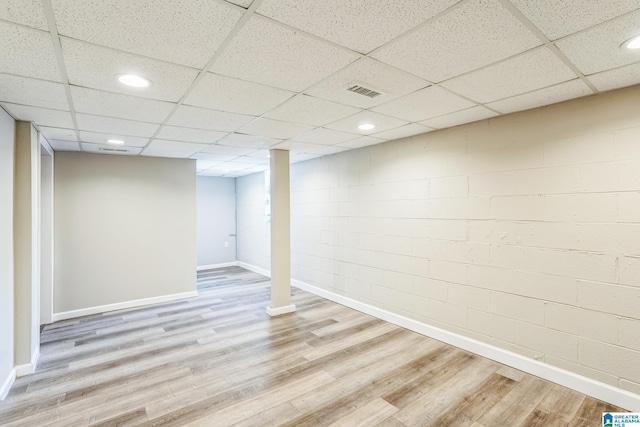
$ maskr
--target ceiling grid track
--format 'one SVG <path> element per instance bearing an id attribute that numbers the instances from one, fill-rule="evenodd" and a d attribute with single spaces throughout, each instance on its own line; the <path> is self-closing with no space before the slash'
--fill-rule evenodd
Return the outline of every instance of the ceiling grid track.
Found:
<path id="1" fill-rule="evenodd" d="M 146 145 L 142 148 L 142 153 L 153 141 L 189 95 L 206 75 L 225 49 L 247 23 L 250 18 L 254 15 L 255 11 L 263 0 L 254 0 L 249 8 L 247 9 L 231 31 L 220 45 L 211 58 L 205 65 L 177 103 L 175 105 L 163 122 L 160 125 L 156 131 L 150 138 Z"/>
<path id="2" fill-rule="evenodd" d="M 78 144 L 80 151 L 84 151 L 81 142 L 75 108 L 71 92 L 70 85 L 66 68 L 59 36 L 52 5 L 50 0 L 41 0 L 49 30 L 61 78 L 63 82 L 65 92 L 71 115 Z"/>

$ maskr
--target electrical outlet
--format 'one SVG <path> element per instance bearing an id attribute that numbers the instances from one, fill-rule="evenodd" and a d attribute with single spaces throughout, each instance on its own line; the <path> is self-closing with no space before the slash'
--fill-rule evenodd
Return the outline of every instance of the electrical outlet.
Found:
<path id="1" fill-rule="evenodd" d="M 229 247 L 229 242 L 227 241 L 224 242 L 224 247 L 227 248 Z"/>

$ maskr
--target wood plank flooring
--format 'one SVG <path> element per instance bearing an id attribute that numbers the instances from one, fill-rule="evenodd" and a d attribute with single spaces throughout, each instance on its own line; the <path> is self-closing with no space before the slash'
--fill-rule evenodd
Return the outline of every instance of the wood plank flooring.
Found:
<path id="1" fill-rule="evenodd" d="M 401 328 L 294 288 L 293 299 L 298 311 L 272 319 L 264 313 L 269 301 L 269 279 L 237 267 L 201 271 L 198 276 L 199 298 L 63 321 L 44 327 L 41 336 L 41 357 L 35 374 L 17 380 L 5 402 L 0 402 L 0 425 L 5 426 L 312 426 L 459 426 L 478 427 L 501 426 L 601 426 L 601 412 L 623 410 L 565 388 Z"/>

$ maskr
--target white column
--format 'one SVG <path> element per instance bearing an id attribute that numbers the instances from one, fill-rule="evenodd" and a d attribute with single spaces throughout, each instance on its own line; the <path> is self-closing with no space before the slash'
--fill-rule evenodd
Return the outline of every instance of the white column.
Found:
<path id="1" fill-rule="evenodd" d="M 17 376 L 21 376 L 34 372 L 39 354 L 39 316 L 40 256 L 39 243 L 40 219 L 39 215 L 40 189 L 40 146 L 36 129 L 28 122 L 17 121 L 15 141 L 14 216 L 14 313 L 15 360 Z"/>
<path id="2" fill-rule="evenodd" d="M 266 312 L 271 316 L 275 316 L 295 311 L 295 305 L 291 303 L 290 293 L 291 289 L 290 222 L 290 212 L 289 151 L 281 150 L 270 150 L 271 213 L 271 303 Z"/>

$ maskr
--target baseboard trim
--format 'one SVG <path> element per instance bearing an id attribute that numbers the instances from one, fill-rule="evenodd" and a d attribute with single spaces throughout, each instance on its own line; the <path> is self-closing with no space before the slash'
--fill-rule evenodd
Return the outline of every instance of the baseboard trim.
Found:
<path id="1" fill-rule="evenodd" d="M 297 280 L 292 280 L 292 285 L 314 294 L 405 328 L 421 334 L 504 364 L 577 391 L 634 412 L 640 411 L 640 396 L 595 380 L 529 358 L 522 355 L 423 323 L 353 299 Z"/>
<path id="2" fill-rule="evenodd" d="M 17 377 L 15 368 L 13 368 L 9 373 L 9 374 L 0 387 L 0 401 L 4 400 L 7 396 Z"/>
<path id="3" fill-rule="evenodd" d="M 289 313 L 295 312 L 296 308 L 295 304 L 290 304 L 290 305 L 274 308 L 270 306 L 267 307 L 266 311 L 269 316 L 273 317 Z"/>
<path id="4" fill-rule="evenodd" d="M 139 307 L 154 304 L 174 301 L 177 300 L 191 298 L 198 296 L 197 290 L 181 293 L 161 296 L 135 300 L 99 306 L 82 309 L 63 312 L 53 314 L 52 321 L 55 322 L 89 315 L 130 308 Z"/>
<path id="5" fill-rule="evenodd" d="M 201 266 L 197 266 L 197 271 L 219 268 L 234 266 L 237 266 L 237 260 L 232 262 L 223 263 L 206 265 Z"/>
<path id="6" fill-rule="evenodd" d="M 15 366 L 14 368 L 17 378 L 29 375 L 35 372 L 40 355 L 39 347 L 33 354 L 30 363 Z"/>
<path id="7" fill-rule="evenodd" d="M 237 266 L 241 267 L 248 270 L 265 276 L 270 278 L 271 276 L 270 271 L 250 264 L 244 263 L 246 262 L 237 261 Z"/>

